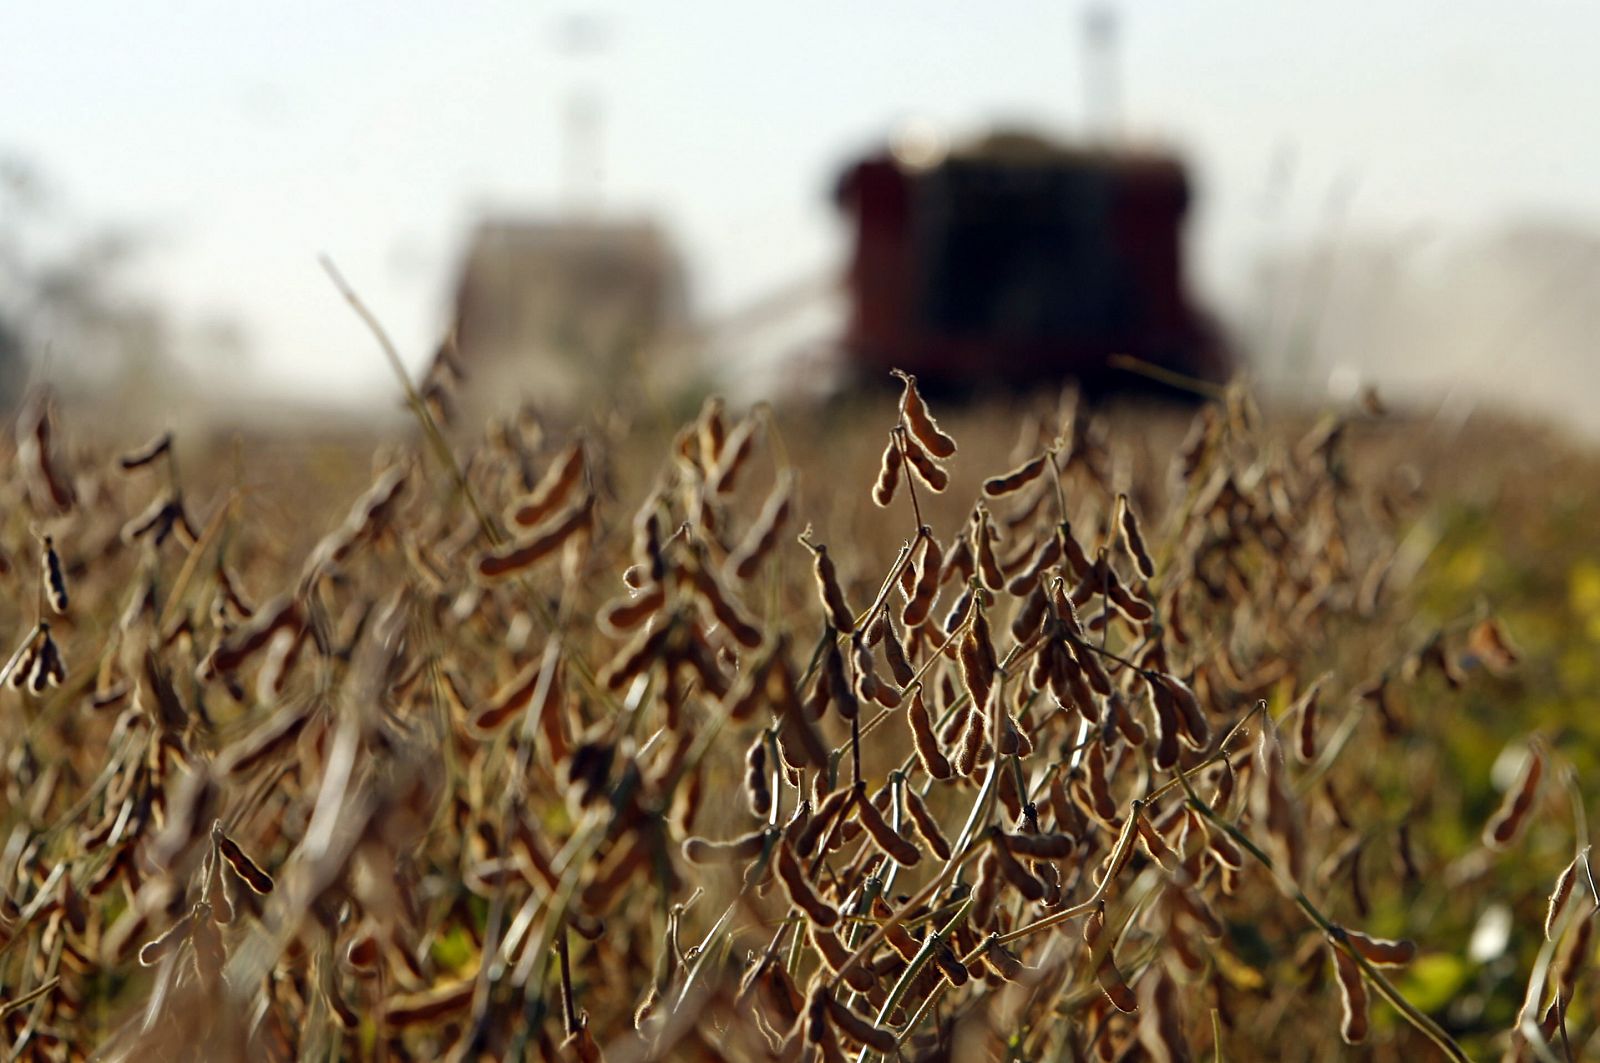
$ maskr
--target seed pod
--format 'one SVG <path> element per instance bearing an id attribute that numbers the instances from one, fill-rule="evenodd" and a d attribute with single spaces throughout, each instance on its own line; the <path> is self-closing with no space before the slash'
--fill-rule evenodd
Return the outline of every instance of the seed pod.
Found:
<path id="1" fill-rule="evenodd" d="M 1483 843 L 1492 850 L 1501 851 L 1509 847 L 1521 833 L 1527 822 L 1538 795 L 1544 769 L 1543 744 L 1535 740 L 1530 745 L 1529 753 L 1518 782 L 1507 792 L 1495 814 L 1485 826 L 1483 834 Z"/>
<path id="2" fill-rule="evenodd" d="M 1416 956 L 1417 948 L 1414 942 L 1407 940 L 1393 940 L 1374 938 L 1360 932 L 1346 928 L 1344 934 L 1351 947 L 1372 965 L 1380 967 L 1402 967 L 1410 963 Z"/>
<path id="3" fill-rule="evenodd" d="M 913 694 L 907 714 L 908 724 L 911 730 L 918 761 L 922 769 L 934 780 L 943 781 L 953 776 L 953 768 L 943 752 L 934 731 L 931 718 L 919 687 Z"/>
<path id="4" fill-rule="evenodd" d="M 904 867 L 915 866 L 920 860 L 921 855 L 915 844 L 895 830 L 872 803 L 858 798 L 855 803 L 858 817 L 863 827 L 877 845 L 898 864 Z"/>
<path id="5" fill-rule="evenodd" d="M 954 765 L 956 772 L 964 776 L 971 777 L 976 774 L 985 740 L 987 728 L 987 722 L 983 713 L 974 709 L 966 714 L 966 724 L 961 734 L 959 747 Z"/>
<path id="6" fill-rule="evenodd" d="M 203 901 L 195 904 L 192 914 L 190 939 L 195 970 L 203 985 L 215 986 L 220 979 L 226 959 L 226 951 L 218 926 L 213 920 L 210 905 Z"/>
<path id="7" fill-rule="evenodd" d="M 475 563 L 475 572 L 482 579 L 491 581 L 519 573 L 551 555 L 581 529 L 589 526 L 595 498 L 591 493 L 543 532 L 528 539 L 506 545 L 480 554 Z"/>
<path id="8" fill-rule="evenodd" d="M 584 464 L 584 456 L 581 444 L 573 443 L 555 458 L 530 495 L 516 503 L 508 514 L 508 522 L 523 528 L 534 528 L 559 509 L 571 495 L 582 476 Z"/>
<path id="9" fill-rule="evenodd" d="M 1341 1032 L 1344 1041 L 1349 1044 L 1359 1044 L 1365 1040 L 1369 1028 L 1368 999 L 1360 968 L 1330 937 L 1328 944 L 1333 955 L 1343 1008 Z"/>
<path id="10" fill-rule="evenodd" d="M 1179 738 L 1192 749 L 1203 750 L 1208 745 L 1210 737 L 1209 725 L 1193 690 L 1177 677 L 1163 673 L 1159 680 L 1172 696 L 1172 702 L 1177 711 Z"/>
<path id="11" fill-rule="evenodd" d="M 907 785 L 902 788 L 904 807 L 918 833 L 928 844 L 938 858 L 947 861 L 952 858 L 952 850 L 938 823 L 920 795 Z"/>
<path id="12" fill-rule="evenodd" d="M 1046 465 L 1046 456 L 1041 454 L 1006 474 L 985 480 L 982 487 L 984 494 L 990 497 L 999 497 L 1016 492 L 1039 477 Z"/>
<path id="13" fill-rule="evenodd" d="M 758 733 L 746 752 L 745 761 L 745 792 L 748 805 L 753 815 L 763 819 L 771 813 L 773 798 L 767 763 L 767 748 L 765 735 Z"/>
<path id="14" fill-rule="evenodd" d="M 956 442 L 940 430 L 921 396 L 914 376 L 896 370 L 894 374 L 902 380 L 904 387 L 901 403 L 901 410 L 905 417 L 907 429 L 934 456 L 943 459 L 953 456 L 956 452 Z"/>
<path id="15" fill-rule="evenodd" d="M 777 543 L 778 537 L 787 523 L 791 512 L 794 475 L 786 470 L 782 472 L 756 520 L 738 547 L 729 557 L 727 564 L 739 580 L 748 580 L 755 574 L 761 563 Z"/>
<path id="16" fill-rule="evenodd" d="M 1115 819 L 1117 806 L 1110 791 L 1104 742 L 1096 741 L 1090 745 L 1083 762 L 1088 791 L 1093 803 L 1093 812 L 1103 823 Z"/>
<path id="17" fill-rule="evenodd" d="M 1007 849 L 1003 844 L 995 843 L 991 849 L 991 854 L 995 862 L 997 870 L 1030 902 L 1039 901 L 1044 895 L 1044 884 L 1030 873 Z"/>
<path id="18" fill-rule="evenodd" d="M 69 601 L 67 586 L 60 557 L 56 550 L 51 536 L 47 535 L 43 537 L 43 547 L 41 559 L 42 576 L 48 600 L 53 610 L 58 614 L 65 614 Z"/>
<path id="19" fill-rule="evenodd" d="M 886 610 L 881 616 L 878 627 L 883 642 L 885 658 L 897 683 L 904 687 L 909 686 L 914 679 L 916 674 L 907 656 L 903 645 Z"/>
<path id="20" fill-rule="evenodd" d="M 808 928 L 810 940 L 827 967 L 836 974 L 842 974 L 844 982 L 858 992 L 870 992 L 876 985 L 876 979 L 870 970 L 860 964 L 851 964 L 846 971 L 845 966 L 849 961 L 852 951 L 841 942 L 834 932 L 813 921 Z"/>
<path id="21" fill-rule="evenodd" d="M 795 852 L 802 857 L 809 857 L 827 832 L 831 830 L 836 820 L 855 799 L 855 791 L 850 788 L 842 788 L 833 792 L 816 804 L 816 809 L 805 826 L 795 837 Z"/>
<path id="22" fill-rule="evenodd" d="M 739 473 L 747 464 L 753 450 L 759 423 L 754 415 L 743 418 L 728 435 L 715 467 L 708 477 L 708 485 L 712 494 L 718 496 L 727 496 L 735 490 Z"/>
<path id="23" fill-rule="evenodd" d="M 221 854 L 235 874 L 256 893 L 263 895 L 271 893 L 274 888 L 273 879 L 250 858 L 235 841 L 224 832 L 220 821 L 214 821 L 211 832 L 212 838 Z"/>
<path id="24" fill-rule="evenodd" d="M 682 844 L 683 855 L 689 862 L 700 865 L 722 864 L 751 860 L 761 854 L 767 837 L 767 830 L 763 828 L 730 840 L 716 841 L 700 837 L 688 837 Z"/>
<path id="25" fill-rule="evenodd" d="M 848 634 L 854 629 L 854 619 L 839 583 L 834 565 L 825 545 L 811 542 L 811 530 L 809 526 L 800 536 L 800 542 L 814 553 L 814 576 L 819 596 L 829 623 L 839 633 Z"/>
<path id="26" fill-rule="evenodd" d="M 903 458 L 895 434 L 891 431 L 889 441 L 881 458 L 879 474 L 873 490 L 873 500 L 877 506 L 886 508 L 891 504 L 899 484 Z"/>
<path id="27" fill-rule="evenodd" d="M 470 714 L 467 722 L 470 730 L 481 737 L 488 737 L 531 705 L 538 692 L 543 675 L 543 659 L 529 664 L 485 703 Z M 560 658 L 556 657 L 555 671 L 545 683 L 546 695 L 537 710 L 541 718 L 556 711 L 561 702 Z"/>
<path id="28" fill-rule="evenodd" d="M 1118 525 L 1122 540 L 1142 579 L 1148 580 L 1154 577 L 1154 565 L 1146 547 L 1135 515 L 1126 494 L 1119 494 L 1117 501 Z"/>
<path id="29" fill-rule="evenodd" d="M 1023 978 L 1027 970 L 1018 957 L 1003 945 L 995 935 L 991 935 L 985 943 L 982 958 L 1004 981 L 1017 982 Z"/>
<path id="30" fill-rule="evenodd" d="M 1303 763 L 1310 764 L 1317 758 L 1317 722 L 1318 696 L 1325 676 L 1315 680 L 1290 708 L 1289 713 L 1298 712 L 1295 731 L 1296 735 L 1295 751 L 1298 759 Z"/>
<path id="31" fill-rule="evenodd" d="M 908 599 L 901 616 L 902 623 L 909 629 L 917 627 L 926 620 L 938 595 L 943 564 L 942 548 L 930 529 L 925 526 L 919 529 L 920 552 L 917 567 L 917 577 L 912 596 Z"/>
<path id="32" fill-rule="evenodd" d="M 1077 850 L 1077 841 L 1071 833 L 1002 833 L 999 837 L 1001 842 L 1010 852 L 1036 860 L 1062 860 L 1070 858 Z"/>
<path id="33" fill-rule="evenodd" d="M 1560 875 L 1549 899 L 1544 929 L 1545 939 L 1550 940 L 1559 917 L 1568 902 L 1575 884 L 1580 861 L 1584 861 L 1587 853 L 1579 853 L 1567 866 Z"/>
<path id="34" fill-rule="evenodd" d="M 749 649 L 758 648 L 761 643 L 761 632 L 719 584 L 709 570 L 702 566 L 696 565 L 690 568 L 679 570 L 680 587 L 686 580 L 700 605 L 722 626 L 735 641 Z"/>
<path id="35" fill-rule="evenodd" d="M 1107 943 L 1096 971 L 1096 978 L 1104 994 L 1117 1009 L 1125 1013 L 1134 1013 L 1138 1006 L 1137 998 L 1115 965 L 1110 942 Z M 1095 951 L 1104 931 L 1104 904 L 1102 903 L 1086 919 L 1083 933 L 1084 941 L 1091 951 Z"/>
<path id="36" fill-rule="evenodd" d="M 827 1012 L 839 1030 L 852 1040 L 876 1052 L 887 1055 L 896 1053 L 897 1039 L 893 1032 L 877 1026 L 861 1017 L 820 986 L 817 992 L 825 996 Z"/>
<path id="37" fill-rule="evenodd" d="M 630 598 L 619 598 L 605 605 L 597 615 L 597 621 L 602 631 L 613 637 L 622 637 L 659 612 L 665 601 L 665 592 L 661 584 L 652 582 L 644 586 L 640 593 Z"/>
<path id="38" fill-rule="evenodd" d="M 935 943 L 932 960 L 945 978 L 952 986 L 959 987 L 965 984 L 970 978 L 970 972 L 957 956 L 947 941 L 939 937 Z"/>
<path id="39" fill-rule="evenodd" d="M 949 477 L 945 469 L 928 454 L 915 438 L 907 437 L 905 441 L 905 457 L 913 474 L 932 491 L 936 493 L 942 492 L 948 487 Z"/>
<path id="40" fill-rule="evenodd" d="M 399 1028 L 435 1024 L 455 1013 L 464 1010 L 471 1004 L 477 985 L 476 979 L 469 978 L 449 985 L 437 986 L 420 993 L 391 996 L 383 1004 L 383 1020 L 389 1026 Z"/>
<path id="41" fill-rule="evenodd" d="M 987 511 L 980 509 L 978 521 L 973 525 L 971 542 L 977 563 L 977 571 L 984 587 L 991 591 L 998 591 L 1004 588 L 1005 580 L 994 551 L 993 542 L 990 536 L 990 525 Z"/>
<path id="42" fill-rule="evenodd" d="M 125 471 L 130 471 L 147 465 L 170 450 L 174 438 L 170 430 L 158 436 L 141 447 L 123 454 L 118 459 L 119 466 Z"/>
<path id="43" fill-rule="evenodd" d="M 600 672 L 599 679 L 609 690 L 619 691 L 637 676 L 645 672 L 663 653 L 669 636 L 676 625 L 670 621 L 640 632 L 614 656 Z"/>
<path id="44" fill-rule="evenodd" d="M 194 920 L 194 912 L 192 910 L 183 916 L 168 930 L 141 947 L 138 954 L 138 959 L 141 966 L 152 967 L 159 963 L 162 958 L 182 944 L 187 939 Z"/>

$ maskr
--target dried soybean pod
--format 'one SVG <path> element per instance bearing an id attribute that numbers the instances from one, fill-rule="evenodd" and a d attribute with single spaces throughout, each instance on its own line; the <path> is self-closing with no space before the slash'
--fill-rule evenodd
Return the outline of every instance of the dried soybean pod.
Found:
<path id="1" fill-rule="evenodd" d="M 1579 863 L 1585 859 L 1586 851 L 1580 853 L 1568 864 L 1559 877 L 1548 902 L 1547 913 L 1544 925 L 1544 933 L 1547 940 L 1551 939 L 1557 920 L 1564 909 L 1575 885 Z"/>
<path id="2" fill-rule="evenodd" d="M 873 499 L 877 506 L 886 508 L 891 504 L 899 484 L 903 459 L 898 441 L 895 435 L 891 430 L 888 443 L 881 458 L 879 474 L 872 493 Z"/>
<path id="3" fill-rule="evenodd" d="M 711 492 L 718 496 L 726 496 L 734 491 L 740 471 L 746 466 L 753 451 L 759 423 L 754 415 L 748 415 L 738 423 L 728 436 L 718 461 L 708 477 Z"/>
<path id="4" fill-rule="evenodd" d="M 952 858 L 952 850 L 949 843 L 922 797 L 908 785 L 903 785 L 904 806 L 918 833 L 929 845 L 939 859 L 947 861 Z"/>
<path id="5" fill-rule="evenodd" d="M 1368 1000 L 1360 969 L 1356 962 L 1340 948 L 1333 938 L 1329 936 L 1328 945 L 1333 955 L 1343 1008 L 1341 1034 L 1344 1041 L 1350 1044 L 1359 1044 L 1365 1040 L 1369 1029 Z"/>
<path id="6" fill-rule="evenodd" d="M 779 534 L 787 523 L 791 512 L 794 475 L 785 470 L 780 476 L 745 538 L 729 558 L 727 564 L 739 580 L 748 580 L 756 573 L 761 563 L 776 545 Z"/>
<path id="7" fill-rule="evenodd" d="M 1407 940 L 1395 940 L 1374 938 L 1355 930 L 1344 928 L 1344 934 L 1351 947 L 1372 965 L 1380 967 L 1402 967 L 1410 963 L 1416 956 L 1417 948 L 1414 942 Z"/>
<path id="8" fill-rule="evenodd" d="M 921 543 L 915 588 L 901 615 L 902 622 L 908 629 L 917 627 L 925 621 L 938 595 L 943 564 L 943 549 L 929 527 L 923 525 L 918 534 Z"/>
<path id="9" fill-rule="evenodd" d="M 970 972 L 957 956 L 947 941 L 941 937 L 936 939 L 932 960 L 945 978 L 952 986 L 958 987 L 965 984 L 970 978 Z"/>
<path id="10" fill-rule="evenodd" d="M 977 561 L 977 570 L 983 584 L 989 591 L 998 591 L 1005 587 L 1005 579 L 995 554 L 990 533 L 991 527 L 987 511 L 980 508 L 980 519 L 972 528 L 972 545 Z"/>
<path id="11" fill-rule="evenodd" d="M 48 600 L 53 610 L 59 614 L 64 614 L 68 607 L 69 599 L 67 586 L 60 557 L 55 548 L 52 536 L 46 535 L 43 539 L 43 548 L 41 558 L 42 577 Z"/>
<path id="12" fill-rule="evenodd" d="M 1326 676 L 1322 676 L 1313 682 L 1288 711 L 1298 713 L 1295 730 L 1296 737 L 1295 750 L 1297 758 L 1303 763 L 1308 764 L 1313 762 L 1317 755 L 1317 725 L 1318 699 L 1321 687 Z"/>
<path id="13" fill-rule="evenodd" d="M 907 437 L 905 441 L 905 457 L 913 474 L 935 493 L 943 492 L 948 486 L 949 480 L 947 471 L 931 457 L 914 438 Z"/>
<path id="14" fill-rule="evenodd" d="M 1134 1013 L 1137 1009 L 1137 998 L 1115 965 L 1109 940 L 1096 971 L 1096 978 L 1104 994 L 1117 1009 L 1125 1013 Z M 1083 934 L 1085 944 L 1094 952 L 1103 934 L 1105 913 L 1103 901 L 1086 919 Z"/>
<path id="15" fill-rule="evenodd" d="M 653 582 L 646 585 L 639 594 L 630 598 L 620 598 L 610 602 L 602 608 L 597 616 L 597 622 L 602 631 L 615 637 L 622 637 L 656 614 L 665 603 L 665 589 L 658 583 Z"/>
<path id="16" fill-rule="evenodd" d="M 886 609 L 880 618 L 879 627 L 884 645 L 885 657 L 895 681 L 903 687 L 908 686 L 915 677 L 915 671 L 907 657 L 904 646 L 896 632 L 888 611 Z"/>
<path id="17" fill-rule="evenodd" d="M 834 822 L 854 799 L 856 793 L 850 788 L 842 788 L 831 793 L 817 804 L 815 812 L 805 826 L 795 837 L 795 851 L 800 856 L 809 857 L 823 837 L 833 827 Z"/>
<path id="18" fill-rule="evenodd" d="M 768 769 L 766 736 L 758 732 L 745 755 L 745 792 L 748 805 L 753 815 L 764 818 L 771 812 L 773 797 Z"/>
<path id="19" fill-rule="evenodd" d="M 517 573 L 550 556 L 590 521 L 595 497 L 589 495 L 546 531 L 531 538 L 508 544 L 479 554 L 475 563 L 476 574 L 482 579 L 491 581 Z"/>
<path id="20" fill-rule="evenodd" d="M 921 855 L 915 844 L 896 831 L 883 817 L 882 813 L 869 801 L 861 799 L 859 793 L 855 805 L 860 822 L 876 844 L 897 863 L 905 867 L 915 866 L 920 860 Z M 863 784 L 857 783 L 858 790 L 864 789 Z"/>
<path id="21" fill-rule="evenodd" d="M 273 879 L 250 858 L 235 841 L 224 832 L 220 821 L 215 821 L 212 827 L 212 836 L 221 854 L 231 868 L 255 893 L 264 895 L 272 892 L 274 888 Z"/>
<path id="22" fill-rule="evenodd" d="M 830 1017 L 841 1032 L 854 1041 L 876 1052 L 886 1055 L 896 1053 L 897 1037 L 890 1031 L 877 1026 L 858 1015 L 848 1007 L 839 1002 L 831 993 L 818 989 L 826 994 L 826 1004 Z"/>
<path id="23" fill-rule="evenodd" d="M 1006 474 L 988 479 L 983 484 L 982 489 L 984 494 L 990 497 L 999 497 L 1012 494 L 1039 477 L 1046 465 L 1046 456 L 1041 454 Z"/>
<path id="24" fill-rule="evenodd" d="M 1538 795 L 1544 769 L 1544 755 L 1542 743 L 1535 739 L 1530 745 L 1529 754 L 1518 781 L 1506 794 L 1496 812 L 1484 828 L 1483 841 L 1486 846 L 1497 851 L 1506 849 L 1521 833 L 1527 822 Z"/>
<path id="25" fill-rule="evenodd" d="M 187 938 L 194 919 L 194 912 L 192 910 L 183 916 L 168 930 L 140 948 L 138 958 L 140 965 L 147 967 L 155 966 L 162 958 L 183 943 Z"/>
<path id="26" fill-rule="evenodd" d="M 913 694 L 907 714 L 908 724 L 912 732 L 917 758 L 922 769 L 932 778 L 939 781 L 949 779 L 953 774 L 953 768 L 943 752 L 933 727 L 932 720 L 923 698 L 923 693 L 920 686 Z"/>
<path id="27" fill-rule="evenodd" d="M 565 449 L 552 463 L 529 496 L 515 504 L 509 514 L 510 522 L 523 528 L 534 528 L 552 514 L 569 498 L 583 471 L 584 459 L 582 444 L 574 443 Z"/>
<path id="28" fill-rule="evenodd" d="M 1004 946 L 994 934 L 985 943 L 982 958 L 1004 981 L 1013 982 L 1021 980 L 1027 970 L 1018 957 Z"/>
<path id="29" fill-rule="evenodd" d="M 1124 544 L 1141 578 L 1147 580 L 1152 579 L 1155 573 L 1153 561 L 1147 549 L 1130 502 L 1126 494 L 1119 494 L 1117 501 L 1118 526 Z"/>
<path id="30" fill-rule="evenodd" d="M 148 465 L 157 458 L 168 452 L 173 441 L 173 433 L 168 430 L 139 448 L 125 453 L 119 457 L 118 462 L 121 469 L 129 471 Z"/>
<path id="31" fill-rule="evenodd" d="M 916 377 L 895 369 L 894 375 L 903 381 L 904 388 L 901 403 L 901 409 L 906 419 L 907 426 L 911 433 L 933 456 L 943 459 L 953 456 L 957 449 L 955 441 L 940 429 L 928 409 L 917 386 Z"/>
<path id="32" fill-rule="evenodd" d="M 830 624 L 838 632 L 848 634 L 854 629 L 854 619 L 839 583 L 834 565 L 825 545 L 811 541 L 812 530 L 809 524 L 798 540 L 814 554 L 814 576 L 819 596 Z"/>
<path id="33" fill-rule="evenodd" d="M 700 837 L 687 837 L 682 844 L 683 855 L 689 862 L 700 865 L 727 863 L 753 859 L 761 854 L 767 835 L 766 829 L 762 828 L 736 838 L 724 841 L 714 841 Z"/>
<path id="34" fill-rule="evenodd" d="M 833 931 L 823 928 L 813 921 L 809 927 L 809 936 L 817 952 L 829 969 L 836 973 L 843 973 L 845 983 L 858 992 L 870 992 L 876 984 L 876 979 L 870 970 L 860 964 L 852 964 L 846 972 L 845 967 L 851 957 L 851 950 L 842 943 Z"/>
<path id="35" fill-rule="evenodd" d="M 786 838 L 779 842 L 776 860 L 777 873 L 792 904 L 804 912 L 813 924 L 826 928 L 836 926 L 840 919 L 838 911 L 820 897 L 807 880 L 794 850 Z"/>
<path id="36" fill-rule="evenodd" d="M 1038 902 L 1044 895 L 1044 885 L 1021 864 L 1007 849 L 1004 845 L 997 842 L 991 846 L 991 854 L 1000 873 L 1029 901 Z"/>

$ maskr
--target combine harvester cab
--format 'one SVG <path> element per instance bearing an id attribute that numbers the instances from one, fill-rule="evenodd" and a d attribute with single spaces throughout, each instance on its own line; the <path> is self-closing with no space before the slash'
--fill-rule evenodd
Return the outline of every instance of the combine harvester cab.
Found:
<path id="1" fill-rule="evenodd" d="M 1089 391 L 1152 384 L 1151 378 L 1113 368 L 1111 358 L 1124 354 L 1169 372 L 1213 383 L 1228 379 L 1233 361 L 1213 324 L 1186 298 L 1181 233 L 1192 193 L 1181 162 L 1162 154 L 1064 147 L 1027 135 L 999 135 L 939 159 L 910 160 L 887 151 L 851 166 L 839 181 L 835 200 L 851 221 L 853 245 L 846 281 L 850 307 L 843 347 L 854 371 L 869 379 L 886 379 L 891 367 L 913 371 L 929 390 L 957 394 L 993 384 L 1016 388 L 1074 377 Z"/>

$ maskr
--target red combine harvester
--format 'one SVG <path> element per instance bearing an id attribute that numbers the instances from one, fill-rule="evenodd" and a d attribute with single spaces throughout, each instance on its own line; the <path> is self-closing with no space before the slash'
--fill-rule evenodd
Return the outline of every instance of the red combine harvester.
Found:
<path id="1" fill-rule="evenodd" d="M 915 373 L 927 388 L 955 392 L 993 384 L 1013 387 L 1073 377 L 1092 390 L 1150 381 L 1111 367 L 1112 356 L 1127 355 L 1163 369 L 1211 382 L 1227 380 L 1233 361 L 1213 324 L 1188 301 L 1183 284 L 1182 229 L 1191 189 L 1182 163 L 1167 155 L 1065 147 L 1028 135 L 1002 133 L 940 159 L 909 160 L 886 150 L 849 168 L 838 183 L 835 199 L 852 223 L 854 246 L 846 280 L 850 306 L 844 347 L 854 367 L 869 378 L 897 367 Z"/>

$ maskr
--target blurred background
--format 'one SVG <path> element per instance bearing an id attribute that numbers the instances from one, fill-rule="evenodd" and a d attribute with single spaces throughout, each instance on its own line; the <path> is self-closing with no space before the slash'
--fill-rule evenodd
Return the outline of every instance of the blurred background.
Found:
<path id="1" fill-rule="evenodd" d="M 953 1 L 756 7 L 721 1 L 673 5 L 561 3 L 9 5 L 0 9 L 0 134 L 0 351 L 12 395 L 31 374 L 63 388 L 238 416 L 287 408 L 393 408 L 395 389 L 370 338 L 316 262 L 329 254 L 419 372 L 448 335 L 484 400 L 581 400 L 620 381 L 656 396 L 711 386 L 743 398 L 829 394 L 903 364 L 946 391 L 1074 373 L 1116 384 L 1115 353 L 1207 380 L 1243 368 L 1268 391 L 1312 401 L 1349 397 L 1369 381 L 1421 411 L 1455 417 L 1485 399 L 1588 431 L 1600 308 L 1600 148 L 1575 119 L 1600 106 L 1588 45 L 1600 38 L 1600 8 L 1578 3 L 1405 2 L 1351 9 L 1238 0 L 1210 3 L 1014 2 L 1004 10 Z"/>

